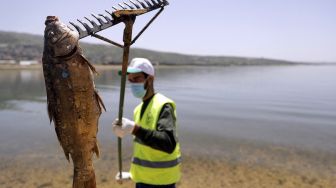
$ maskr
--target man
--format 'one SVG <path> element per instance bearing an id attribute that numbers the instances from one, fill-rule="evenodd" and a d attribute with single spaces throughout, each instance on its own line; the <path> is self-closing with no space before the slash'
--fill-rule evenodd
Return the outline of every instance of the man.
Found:
<path id="1" fill-rule="evenodd" d="M 155 93 L 154 86 L 154 68 L 148 59 L 142 58 L 134 58 L 131 62 L 127 70 L 128 78 L 133 95 L 138 98 L 142 99 L 142 103 L 137 106 L 134 111 L 134 121 L 126 118 L 122 118 L 122 125 L 117 125 L 117 118 L 113 123 L 113 131 L 118 137 L 122 137 L 126 135 L 134 134 L 134 149 L 130 172 L 122 172 L 122 179 L 132 179 L 136 184 L 136 188 L 175 188 L 175 184 L 179 181 L 181 175 L 180 168 L 181 157 L 179 144 L 177 139 L 176 116 L 176 109 L 175 102 L 159 93 Z M 119 172 L 115 177 L 119 181 Z"/>

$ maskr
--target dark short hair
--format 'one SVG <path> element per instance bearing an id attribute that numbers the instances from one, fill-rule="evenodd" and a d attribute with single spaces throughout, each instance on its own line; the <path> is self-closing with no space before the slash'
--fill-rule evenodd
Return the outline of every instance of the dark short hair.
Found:
<path id="1" fill-rule="evenodd" d="M 142 72 L 144 75 L 145 79 L 150 75 L 146 74 L 148 73 Z"/>

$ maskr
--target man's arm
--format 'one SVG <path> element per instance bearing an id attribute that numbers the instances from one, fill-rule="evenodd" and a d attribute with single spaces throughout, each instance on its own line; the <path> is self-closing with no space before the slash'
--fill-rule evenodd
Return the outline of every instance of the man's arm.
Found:
<path id="1" fill-rule="evenodd" d="M 149 130 L 136 125 L 132 133 L 136 136 L 135 140 L 140 143 L 151 147 L 158 150 L 168 153 L 172 153 L 175 149 L 177 140 L 176 135 L 176 118 L 174 114 L 174 110 L 171 104 L 166 103 L 163 107 L 160 113 L 160 114 L 157 125 L 157 129 L 155 130 Z"/>

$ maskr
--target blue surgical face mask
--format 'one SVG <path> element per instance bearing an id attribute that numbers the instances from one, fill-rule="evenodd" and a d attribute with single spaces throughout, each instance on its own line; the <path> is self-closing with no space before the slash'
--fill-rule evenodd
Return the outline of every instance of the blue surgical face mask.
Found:
<path id="1" fill-rule="evenodd" d="M 131 89 L 131 90 L 133 94 L 136 98 L 142 98 L 144 97 L 146 93 L 146 89 L 144 89 L 144 83 L 130 83 Z"/>

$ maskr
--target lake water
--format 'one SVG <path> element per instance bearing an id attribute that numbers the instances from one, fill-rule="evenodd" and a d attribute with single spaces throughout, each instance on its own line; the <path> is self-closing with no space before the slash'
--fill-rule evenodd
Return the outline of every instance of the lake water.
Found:
<path id="1" fill-rule="evenodd" d="M 185 151 L 210 153 L 234 152 L 244 143 L 250 146 L 267 146 L 295 148 L 312 151 L 326 152 L 336 154 L 336 66 L 320 66 L 298 65 L 296 66 L 254 66 L 210 67 L 166 67 L 158 69 L 155 84 L 156 90 L 168 96 L 177 102 L 177 107 L 180 141 Z M 47 146 L 58 146 L 53 126 L 49 124 L 46 108 L 46 98 L 44 86 L 44 81 L 41 70 L 8 70 L 0 72 L 0 151 L 2 156 L 18 155 L 27 151 Z M 107 112 L 103 113 L 100 120 L 98 139 L 103 143 L 116 145 L 116 139 L 111 132 L 111 122 L 117 115 L 119 95 L 119 85 L 120 79 L 115 70 L 100 71 L 100 76 L 95 78 L 95 82 L 107 108 Z M 128 87 L 126 91 L 124 115 L 132 118 L 132 111 L 139 101 L 132 96 Z M 131 143 L 126 138 L 126 144 Z"/>

